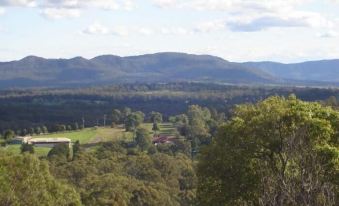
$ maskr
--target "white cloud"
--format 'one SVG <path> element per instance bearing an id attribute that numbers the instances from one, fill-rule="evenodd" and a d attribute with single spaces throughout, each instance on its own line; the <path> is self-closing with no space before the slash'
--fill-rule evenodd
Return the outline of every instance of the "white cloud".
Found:
<path id="1" fill-rule="evenodd" d="M 123 4 L 123 6 L 124 10 L 129 11 L 133 10 L 137 7 L 134 1 L 132 0 L 125 0 Z"/>
<path id="2" fill-rule="evenodd" d="M 0 15 L 3 15 L 5 13 L 5 9 L 0 7 Z"/>
<path id="3" fill-rule="evenodd" d="M 41 7 L 54 8 L 75 8 L 79 9 L 90 8 L 96 8 L 108 10 L 116 10 L 121 9 L 126 10 L 130 10 L 134 8 L 134 1 L 130 0 L 47 0 L 40 4 Z"/>
<path id="4" fill-rule="evenodd" d="M 328 28 L 332 27 L 333 23 L 322 15 L 315 12 L 307 12 L 299 10 L 298 6 L 311 1 L 309 0 L 232 0 L 188 0 L 184 1 L 176 0 L 153 0 L 154 4 L 159 7 L 164 8 L 189 9 L 203 11 L 211 10 L 214 11 L 225 11 L 225 19 L 223 22 L 219 20 L 210 22 L 204 23 L 195 28 L 195 32 L 208 32 L 222 29 L 226 27 L 233 31 L 248 32 L 265 30 L 270 28 L 279 27 L 283 28 L 290 27 L 305 27 Z"/>
<path id="5" fill-rule="evenodd" d="M 166 35 L 185 35 L 193 33 L 188 29 L 181 27 L 164 27 L 160 29 L 160 33 Z"/>
<path id="6" fill-rule="evenodd" d="M 215 21 L 205 22 L 204 22 L 200 24 L 194 28 L 194 32 L 199 33 L 206 33 L 220 30 L 224 29 L 226 25 L 225 24 L 224 20 L 213 20 Z"/>
<path id="7" fill-rule="evenodd" d="M 134 9 L 135 7 L 134 1 L 130 0 L 48 0 L 43 3 L 39 5 L 43 10 L 44 15 L 53 19 L 68 18 L 72 18 L 81 16 L 81 11 L 85 9 L 89 9 L 94 8 L 106 10 L 124 10 L 129 11 Z"/>
<path id="8" fill-rule="evenodd" d="M 119 26 L 109 27 L 98 23 L 95 23 L 89 26 L 81 32 L 82 34 L 97 35 L 109 35 L 122 36 L 141 35 L 145 36 L 156 35 L 160 34 L 163 35 L 189 35 L 194 33 L 195 31 L 192 29 L 188 29 L 181 27 L 172 27 L 152 28 L 148 27 L 126 26 Z"/>
<path id="9" fill-rule="evenodd" d="M 89 26 L 85 29 L 84 28 L 83 33 L 88 34 L 99 34 L 104 35 L 109 33 L 109 29 L 106 27 L 98 23 L 95 23 Z"/>
<path id="10" fill-rule="evenodd" d="M 57 20 L 57 19 L 70 18 L 75 18 L 80 16 L 81 14 L 80 10 L 78 9 L 73 9 L 55 8 L 47 8 L 41 11 L 42 15 L 47 18 Z"/>
<path id="11" fill-rule="evenodd" d="M 44 16 L 53 19 L 70 18 L 79 17 L 82 10 L 96 8 L 96 9 L 111 10 L 124 10 L 129 11 L 134 9 L 135 5 L 134 0 L 0 0 L 0 6 L 7 7 L 35 7 L 40 9 L 40 13 Z"/>
<path id="12" fill-rule="evenodd" d="M 332 31 L 334 30 L 330 30 L 325 32 L 319 33 L 317 35 L 318 37 L 323 38 L 332 38 L 337 37 L 339 36 L 338 32 Z"/>
<path id="13" fill-rule="evenodd" d="M 172 8 L 178 5 L 178 2 L 175 0 L 153 0 L 154 5 L 158 6 L 156 7 L 165 8 Z"/>
<path id="14" fill-rule="evenodd" d="M 82 31 L 83 34 L 94 35 L 107 35 L 124 36 L 128 36 L 130 33 L 130 29 L 124 26 L 118 26 L 110 28 L 99 23 L 94 23 L 90 25 L 87 28 Z"/>
<path id="15" fill-rule="evenodd" d="M 36 6 L 37 3 L 36 0 L 0 0 L 0 5 L 3 6 L 10 6 L 27 7 L 32 7 Z"/>
<path id="16" fill-rule="evenodd" d="M 225 21 L 226 26 L 232 31 L 249 32 L 265 30 L 271 28 L 280 27 L 284 28 L 289 27 L 302 27 L 325 28 L 329 28 L 333 26 L 332 22 L 323 17 L 319 14 L 311 12 L 305 12 L 292 11 L 285 13 L 264 13 L 257 15 L 245 15 L 233 16 L 229 18 Z"/>
<path id="17" fill-rule="evenodd" d="M 130 29 L 124 26 L 117 26 L 113 28 L 111 28 L 109 33 L 116 36 L 128 36 L 130 33 Z"/>
<path id="18" fill-rule="evenodd" d="M 187 0 L 183 1 L 179 0 L 153 0 L 153 4 L 161 8 L 185 8 L 199 10 L 210 10 L 225 11 L 229 11 L 253 10 L 270 11 L 278 9 L 281 9 L 289 7 L 293 7 L 309 0 Z"/>
<path id="19" fill-rule="evenodd" d="M 143 35 L 152 35 L 154 33 L 152 29 L 144 27 L 138 29 L 138 33 L 142 34 Z"/>

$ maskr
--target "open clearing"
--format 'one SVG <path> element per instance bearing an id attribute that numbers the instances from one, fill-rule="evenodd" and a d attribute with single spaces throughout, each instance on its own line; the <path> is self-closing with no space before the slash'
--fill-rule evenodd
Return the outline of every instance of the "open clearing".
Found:
<path id="1" fill-rule="evenodd" d="M 125 129 L 120 125 L 114 128 L 105 127 L 99 127 L 87 128 L 83 130 L 67 132 L 59 133 L 55 133 L 44 135 L 37 135 L 32 137 L 37 138 L 48 138 L 63 137 L 68 138 L 72 140 L 72 142 L 79 140 L 80 144 L 88 147 L 92 147 L 96 145 L 101 142 L 115 141 L 120 140 L 132 140 L 133 136 L 132 132 L 125 132 Z M 164 123 L 159 125 L 160 131 L 158 131 L 158 134 L 165 135 L 174 135 L 175 129 L 171 123 Z M 35 147 L 35 154 L 38 156 L 46 156 L 51 148 Z M 20 153 L 20 149 L 21 145 L 8 145 L 4 150 L 14 153 Z M 152 127 L 153 123 L 145 123 L 141 126 L 149 130 L 151 134 L 153 134 Z"/>

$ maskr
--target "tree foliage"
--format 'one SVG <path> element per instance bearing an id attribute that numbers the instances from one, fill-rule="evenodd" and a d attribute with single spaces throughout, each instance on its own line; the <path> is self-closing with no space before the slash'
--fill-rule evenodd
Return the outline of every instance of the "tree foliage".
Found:
<path id="1" fill-rule="evenodd" d="M 126 118 L 125 123 L 125 127 L 126 131 L 135 131 L 137 127 L 139 127 L 144 120 L 144 113 L 143 113 L 139 111 L 129 114 Z"/>
<path id="2" fill-rule="evenodd" d="M 21 155 L 14 155 L 7 153 L 0 152 L 0 201 L 1 205 L 24 205 L 28 206 L 43 205 L 59 206 L 80 205 L 80 197 L 73 188 L 58 181 L 50 174 L 47 163 L 38 159 L 32 155 L 27 154 Z"/>
<path id="3" fill-rule="evenodd" d="M 187 156 L 179 153 L 175 156 L 168 155 L 163 153 L 157 152 L 153 154 L 147 154 L 147 152 L 135 149 L 133 154 L 128 154 L 129 147 L 123 142 L 110 142 L 101 144 L 95 152 L 81 151 L 73 161 L 68 161 L 61 158 L 49 158 L 52 174 L 60 179 L 64 179 L 77 188 L 81 196 L 82 203 L 85 205 L 130 205 L 134 206 L 145 205 L 153 206 L 162 205 L 167 206 L 183 205 L 185 206 L 192 205 L 195 198 L 196 180 L 195 172 L 191 161 Z"/>
<path id="4" fill-rule="evenodd" d="M 21 146 L 21 153 L 23 153 L 27 152 L 31 154 L 34 154 L 34 146 L 31 144 L 23 143 Z"/>
<path id="5" fill-rule="evenodd" d="M 15 135 L 14 131 L 12 130 L 7 130 L 7 132 L 6 130 L 3 136 L 3 137 L 5 140 L 9 140 L 13 138 Z"/>
<path id="6" fill-rule="evenodd" d="M 238 106 L 235 110 L 234 117 L 221 128 L 215 141 L 203 151 L 198 167 L 199 183 L 198 198 L 201 205 L 317 205 L 336 205 L 338 200 L 339 162 L 338 138 L 339 130 L 339 113 L 317 103 L 305 103 L 290 95 L 289 99 L 274 96 L 254 105 L 250 104 Z"/>
<path id="7" fill-rule="evenodd" d="M 152 111 L 149 116 L 150 116 L 150 119 L 151 123 L 161 123 L 163 120 L 162 114 L 161 113 Z"/>
<path id="8" fill-rule="evenodd" d="M 148 130 L 144 128 L 138 128 L 136 132 L 136 136 L 135 140 L 137 144 L 140 148 L 143 151 L 147 150 L 152 144 L 152 139 L 151 135 L 150 135 Z"/>

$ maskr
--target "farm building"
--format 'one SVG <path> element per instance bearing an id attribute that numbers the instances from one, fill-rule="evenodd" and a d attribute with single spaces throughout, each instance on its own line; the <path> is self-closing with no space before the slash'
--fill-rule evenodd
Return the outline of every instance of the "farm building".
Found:
<path id="1" fill-rule="evenodd" d="M 153 139 L 152 143 L 156 145 L 161 144 L 175 144 L 175 142 L 174 142 L 176 138 L 177 137 L 171 136 L 155 136 Z"/>
<path id="2" fill-rule="evenodd" d="M 14 137 L 11 141 L 11 144 L 18 144 L 27 143 L 29 139 L 33 138 L 30 136 L 18 136 Z"/>
<path id="3" fill-rule="evenodd" d="M 71 146 L 71 140 L 67 138 L 32 138 L 27 141 L 28 144 L 31 144 L 38 147 L 53 147 L 58 144 L 69 144 L 67 145 Z"/>

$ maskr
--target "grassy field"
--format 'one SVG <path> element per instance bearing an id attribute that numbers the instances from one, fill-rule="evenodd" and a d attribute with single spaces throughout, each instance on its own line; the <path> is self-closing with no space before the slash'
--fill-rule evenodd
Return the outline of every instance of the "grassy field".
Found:
<path id="1" fill-rule="evenodd" d="M 160 131 L 157 132 L 157 134 L 164 135 L 174 135 L 175 133 L 175 129 L 171 123 L 163 123 L 158 125 L 160 130 Z M 146 123 L 142 125 L 144 126 L 143 127 L 147 128 L 150 132 L 155 133 L 152 130 L 153 124 L 151 123 Z"/>
<path id="2" fill-rule="evenodd" d="M 78 140 L 80 141 L 80 144 L 85 145 L 91 147 L 101 142 L 113 141 L 118 140 L 130 140 L 133 138 L 133 134 L 129 132 L 125 132 L 124 128 L 122 126 L 118 126 L 115 128 L 110 128 L 106 127 L 106 128 L 101 127 L 95 128 L 87 128 L 83 130 L 69 132 L 48 134 L 49 135 L 42 135 L 32 136 L 35 138 L 50 138 L 63 137 L 71 139 L 73 143 Z M 164 123 L 159 125 L 160 131 L 158 131 L 158 134 L 167 135 L 172 135 L 175 130 L 171 123 Z M 39 156 L 46 156 L 50 150 L 50 148 L 35 147 L 35 153 Z M 14 153 L 20 153 L 20 149 L 21 145 L 8 145 L 4 150 Z M 147 128 L 153 135 L 152 128 L 152 123 L 146 123 L 141 126 Z"/>

